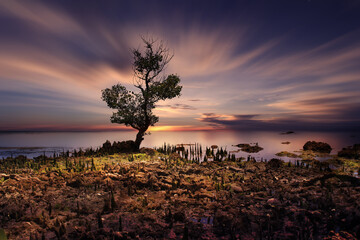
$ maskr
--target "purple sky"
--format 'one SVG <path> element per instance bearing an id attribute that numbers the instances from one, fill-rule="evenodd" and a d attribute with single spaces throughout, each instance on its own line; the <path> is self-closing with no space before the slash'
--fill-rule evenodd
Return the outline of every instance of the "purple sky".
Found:
<path id="1" fill-rule="evenodd" d="M 15 130 L 97 130 L 123 127 L 110 122 L 111 111 L 101 99 L 101 90 L 119 82 L 131 88 L 134 79 L 131 68 L 132 60 L 130 49 L 141 45 L 140 35 L 162 39 L 175 54 L 166 71 L 167 74 L 175 73 L 180 76 L 183 89 L 181 97 L 160 103 L 155 111 L 161 121 L 152 130 L 229 129 L 250 130 L 355 130 L 360 128 L 360 2 L 355 0 L 319 1 L 162 1 L 87 1 L 0 1 L 0 131 Z"/>

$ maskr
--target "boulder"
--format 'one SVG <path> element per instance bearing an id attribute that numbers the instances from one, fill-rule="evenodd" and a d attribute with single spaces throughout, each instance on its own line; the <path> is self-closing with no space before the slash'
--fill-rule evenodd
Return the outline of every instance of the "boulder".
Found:
<path id="1" fill-rule="evenodd" d="M 78 188 L 82 186 L 83 184 L 81 180 L 79 179 L 73 179 L 69 181 L 66 183 L 66 185 L 71 187 L 74 188 Z"/>
<path id="2" fill-rule="evenodd" d="M 332 149 L 330 145 L 328 143 L 312 141 L 307 141 L 303 147 L 303 150 L 310 150 L 315 152 L 324 153 L 330 153 Z"/>
<path id="3" fill-rule="evenodd" d="M 340 152 L 339 150 L 338 156 L 350 159 L 360 159 L 360 144 L 355 144 L 352 146 L 350 146 L 346 148 L 343 148 Z"/>
<path id="4" fill-rule="evenodd" d="M 136 152 L 137 150 L 137 148 L 135 142 L 131 140 L 127 140 L 129 141 L 115 142 L 114 141 L 112 148 L 113 148 L 115 152 L 125 153 Z"/>
<path id="5" fill-rule="evenodd" d="M 128 153 L 137 152 L 138 150 L 134 141 L 130 140 L 126 141 L 116 142 L 115 141 L 112 145 L 108 139 L 98 151 L 100 153 L 112 154 L 117 153 Z"/>
<path id="6" fill-rule="evenodd" d="M 278 168 L 282 166 L 283 162 L 283 161 L 279 159 L 274 158 L 270 160 L 267 164 L 268 167 L 273 168 Z"/>
<path id="7" fill-rule="evenodd" d="M 144 153 L 148 155 L 153 156 L 155 155 L 157 151 L 156 150 L 151 148 L 146 148 L 144 147 L 140 149 L 140 153 Z"/>

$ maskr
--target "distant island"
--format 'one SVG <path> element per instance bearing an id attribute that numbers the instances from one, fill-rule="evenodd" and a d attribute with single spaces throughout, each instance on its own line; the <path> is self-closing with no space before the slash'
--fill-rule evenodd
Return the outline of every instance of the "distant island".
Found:
<path id="1" fill-rule="evenodd" d="M 284 135 L 287 134 L 294 134 L 296 132 L 292 131 L 289 131 L 285 132 L 280 133 Z"/>

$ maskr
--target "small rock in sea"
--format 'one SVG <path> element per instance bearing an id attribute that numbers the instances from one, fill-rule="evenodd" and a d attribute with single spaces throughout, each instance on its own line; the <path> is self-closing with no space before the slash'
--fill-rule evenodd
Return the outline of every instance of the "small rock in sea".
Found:
<path id="1" fill-rule="evenodd" d="M 277 156 L 282 157 L 286 157 L 295 158 L 299 156 L 295 154 L 287 151 L 281 151 L 281 152 L 274 154 Z"/>
<path id="2" fill-rule="evenodd" d="M 291 134 L 296 133 L 292 131 L 289 131 L 281 133 L 282 134 Z"/>
<path id="3" fill-rule="evenodd" d="M 240 148 L 242 152 L 243 151 L 249 153 L 256 153 L 264 149 L 257 144 L 259 143 L 255 143 L 255 145 L 251 145 L 246 143 L 241 144 L 236 145 L 234 145 Z"/>

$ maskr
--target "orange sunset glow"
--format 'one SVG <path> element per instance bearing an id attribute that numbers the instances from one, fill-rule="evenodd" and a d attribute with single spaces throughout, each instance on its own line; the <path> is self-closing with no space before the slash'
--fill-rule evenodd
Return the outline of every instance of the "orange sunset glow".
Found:
<path id="1" fill-rule="evenodd" d="M 209 4 L 208 16 L 195 17 L 196 8 L 186 10 L 186 15 L 179 14 L 187 5 L 182 6 L 177 10 L 165 4 L 160 8 L 168 10 L 163 11 L 152 6 L 154 12 L 161 11 L 166 14 L 131 15 L 132 4 L 119 4 L 113 11 L 105 4 L 95 3 L 89 4 L 89 9 L 82 9 L 81 4 L 63 5 L 55 1 L 50 3 L 42 1 L 2 1 L 0 14 L 3 26 L 0 35 L 0 99 L 0 131 L 56 130 L 63 131 L 69 130 L 90 131 L 97 129 L 123 129 L 110 123 L 106 116 L 112 113 L 101 100 L 101 90 L 119 82 L 130 88 L 134 81 L 129 48 L 141 46 L 140 35 L 149 35 L 164 41 L 175 55 L 165 71 L 180 75 L 183 88 L 182 97 L 157 104 L 155 111 L 160 118 L 160 126 L 155 126 L 152 130 L 207 129 L 250 129 L 243 124 L 243 116 L 254 115 L 246 120 L 258 129 L 278 128 L 287 129 L 314 129 L 323 128 L 322 121 L 326 124 L 324 130 L 350 130 L 359 127 L 359 82 L 360 39 L 357 8 L 350 4 L 329 4 L 327 9 L 316 11 L 323 6 L 315 2 L 289 4 L 286 22 L 279 18 L 269 18 L 274 11 L 280 11 L 288 4 L 268 6 L 268 10 L 253 4 L 248 6 L 247 14 L 226 14 L 215 9 L 216 3 Z M 223 9 L 237 12 L 238 3 L 231 3 Z M 343 16 L 336 19 L 331 16 L 341 7 Z M 317 21 L 319 13 L 324 21 Z M 211 118 L 203 116 L 209 113 L 213 114 Z M 86 11 L 78 15 L 79 9 Z"/>

